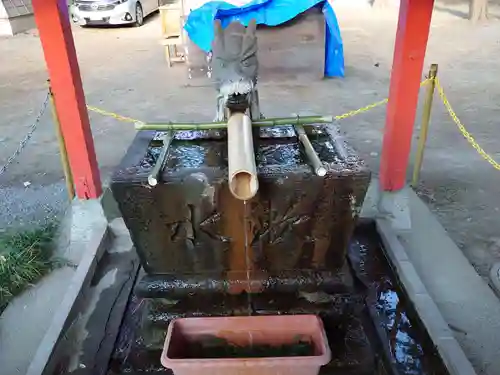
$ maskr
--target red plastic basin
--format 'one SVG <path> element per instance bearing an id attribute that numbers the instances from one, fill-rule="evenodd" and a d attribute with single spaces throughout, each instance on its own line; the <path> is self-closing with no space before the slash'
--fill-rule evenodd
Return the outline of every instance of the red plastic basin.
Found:
<path id="1" fill-rule="evenodd" d="M 161 363 L 164 367 L 172 369 L 175 375 L 234 375 L 274 375 L 278 374 L 295 375 L 314 375 L 318 374 L 320 367 L 330 362 L 331 354 L 322 322 L 316 315 L 284 315 L 282 316 L 260 316 L 193 318 L 176 319 L 170 323 L 161 359 Z M 182 358 L 188 343 L 199 340 L 207 336 L 214 336 L 225 340 L 230 343 L 240 346 L 249 346 L 253 344 L 281 345 L 294 343 L 298 337 L 307 338 L 314 346 L 314 356 L 247 358 L 219 358 L 215 359 L 199 358 Z"/>

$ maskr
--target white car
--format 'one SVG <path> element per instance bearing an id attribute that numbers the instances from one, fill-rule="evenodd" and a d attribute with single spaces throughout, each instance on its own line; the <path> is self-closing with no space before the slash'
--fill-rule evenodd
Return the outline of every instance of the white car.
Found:
<path id="1" fill-rule="evenodd" d="M 159 0 L 75 0 L 70 8 L 70 12 L 73 22 L 77 23 L 81 26 L 104 25 L 135 24 L 137 26 L 143 25 L 145 17 L 159 8 Z"/>

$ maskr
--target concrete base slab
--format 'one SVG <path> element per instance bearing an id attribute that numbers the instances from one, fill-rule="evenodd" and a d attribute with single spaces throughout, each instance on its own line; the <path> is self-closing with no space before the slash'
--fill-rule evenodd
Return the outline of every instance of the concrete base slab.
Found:
<path id="1" fill-rule="evenodd" d="M 454 328 L 454 335 L 462 347 L 478 373 L 493 375 L 498 375 L 500 367 L 500 335 L 500 301 L 492 290 L 476 272 L 462 252 L 451 239 L 432 213 L 413 191 L 408 189 L 410 200 L 410 209 L 412 220 L 412 232 L 398 233 L 401 242 L 407 251 L 408 257 L 420 276 L 433 299 L 449 325 Z"/>
<path id="2" fill-rule="evenodd" d="M 24 375 L 42 340 L 52 319 L 61 303 L 68 285 L 68 280 L 72 279 L 75 273 L 75 269 L 70 267 L 64 267 L 54 271 L 24 293 L 12 301 L 0 317 L 0 371 L 0 375 Z"/>
<path id="3" fill-rule="evenodd" d="M 392 192 L 382 192 L 379 190 L 377 191 L 378 197 L 377 206 L 378 212 L 378 216 L 384 217 L 391 225 L 394 230 L 411 230 L 411 217 L 410 213 L 408 191 L 404 190 Z"/>
<path id="4" fill-rule="evenodd" d="M 102 231 L 102 229 L 107 227 L 108 223 L 101 204 L 99 200 L 90 200 L 82 201 L 75 199 L 72 203 L 61 222 L 59 227 L 56 248 L 56 256 L 60 257 L 77 266 L 88 250 L 88 244 L 96 232 Z"/>
<path id="5" fill-rule="evenodd" d="M 377 218 L 382 218 L 386 219 L 394 230 L 411 230 L 411 220 L 408 191 L 404 190 L 393 192 L 383 192 L 381 191 L 377 180 L 373 180 L 369 187 L 362 209 L 361 214 L 362 217 Z"/>

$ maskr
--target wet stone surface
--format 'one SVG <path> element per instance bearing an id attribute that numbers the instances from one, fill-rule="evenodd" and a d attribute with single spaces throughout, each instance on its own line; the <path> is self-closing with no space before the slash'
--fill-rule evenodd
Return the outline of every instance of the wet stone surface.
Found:
<path id="1" fill-rule="evenodd" d="M 227 145 L 225 141 L 225 130 L 190 130 L 176 132 L 174 139 L 169 149 L 167 168 L 174 171 L 184 168 L 199 168 L 204 166 L 224 168 L 227 164 Z M 259 140 L 256 149 L 256 163 L 259 170 L 265 171 L 266 168 L 280 166 L 285 170 L 291 167 L 308 167 L 308 161 L 301 145 L 297 140 L 293 126 L 279 126 L 277 127 L 263 127 L 259 129 Z M 353 170 L 363 168 L 363 163 L 352 149 L 342 140 L 338 128 L 333 125 L 314 125 L 305 127 L 313 147 L 323 163 L 327 163 L 333 168 L 343 168 L 347 170 Z M 138 167 L 145 171 L 149 171 L 154 165 L 160 153 L 162 144 L 160 140 L 163 133 L 157 132 L 148 146 L 146 154 L 139 162 Z M 339 144 L 343 148 L 339 151 Z"/>
<path id="2" fill-rule="evenodd" d="M 146 276 L 140 279 L 135 289 L 136 295 L 146 298 L 161 298 L 174 299 L 197 295 L 211 295 L 230 292 L 233 283 L 241 282 L 235 279 L 239 272 L 222 275 L 218 274 L 162 274 Z M 324 271 L 294 270 L 271 273 L 267 272 L 264 279 L 261 272 L 250 271 L 248 275 L 249 281 L 255 284 L 264 291 L 271 293 L 294 293 L 298 290 L 308 293 L 322 292 L 338 294 L 350 292 L 352 287 L 351 275 L 346 266 L 335 272 Z M 244 283 L 248 282 L 245 277 Z"/>

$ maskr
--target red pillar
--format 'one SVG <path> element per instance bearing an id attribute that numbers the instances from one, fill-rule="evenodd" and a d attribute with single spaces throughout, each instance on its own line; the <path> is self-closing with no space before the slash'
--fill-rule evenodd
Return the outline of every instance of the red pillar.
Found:
<path id="1" fill-rule="evenodd" d="M 380 185 L 382 190 L 391 191 L 402 189 L 405 185 L 407 166 L 410 154 L 412 134 L 418 100 L 419 89 L 430 26 L 434 0 L 401 0 L 392 69 L 388 104 L 382 149 L 380 169 Z"/>
<path id="2" fill-rule="evenodd" d="M 66 0 L 32 0 L 35 18 L 37 24 L 54 95 L 56 107 L 66 145 L 70 164 L 74 179 L 77 197 L 83 199 L 98 198 L 102 192 L 100 177 L 84 95 L 68 13 L 68 8 Z"/>

